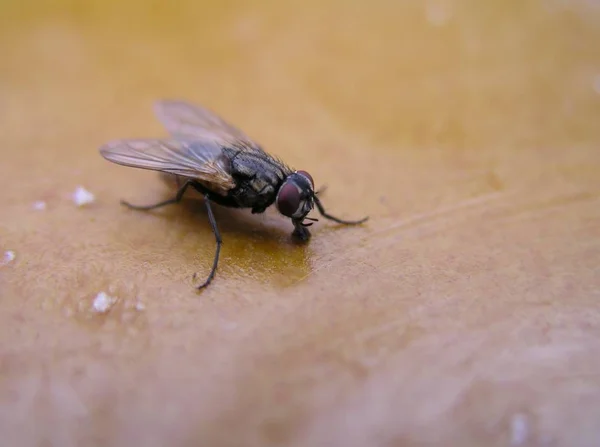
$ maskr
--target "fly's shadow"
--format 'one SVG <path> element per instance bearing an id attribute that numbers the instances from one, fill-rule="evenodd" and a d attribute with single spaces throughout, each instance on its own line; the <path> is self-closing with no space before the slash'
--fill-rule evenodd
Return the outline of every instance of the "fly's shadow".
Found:
<path id="1" fill-rule="evenodd" d="M 211 207 L 213 214 L 219 225 L 219 229 L 225 233 L 240 237 L 247 237 L 247 242 L 252 238 L 269 244 L 274 243 L 280 244 L 285 243 L 304 246 L 301 241 L 296 238 L 290 238 L 290 226 L 268 210 L 257 216 L 238 208 L 224 207 L 216 205 Z M 197 227 L 199 220 L 203 221 L 210 230 L 211 228 L 206 209 L 204 196 L 190 187 L 177 206 L 171 208 L 180 208 L 179 214 L 173 213 L 185 221 L 193 220 Z M 168 189 L 163 198 L 170 199 L 183 185 L 186 181 L 178 176 L 161 173 L 160 178 Z"/>
<path id="2" fill-rule="evenodd" d="M 283 221 L 274 213 L 267 211 L 258 216 L 252 214 L 244 210 L 213 205 L 211 208 L 214 218 L 218 223 L 219 232 L 224 241 L 220 259 L 226 259 L 223 273 L 229 276 L 233 274 L 258 280 L 264 283 L 272 283 L 285 286 L 293 283 L 308 274 L 310 269 L 306 244 L 296 238 L 290 236 L 289 222 Z M 203 264 L 205 268 L 197 267 L 198 273 L 195 282 L 209 274 L 211 255 L 199 257 L 198 252 L 213 253 L 214 236 L 205 204 L 205 198 L 196 191 L 189 189 L 178 203 L 145 212 L 169 222 L 169 227 L 181 234 L 181 240 L 185 239 L 184 252 L 189 258 L 189 263 L 194 265 Z M 181 185 L 181 179 L 171 175 L 161 174 L 161 178 L 167 187 L 155 201 L 171 199 Z M 146 199 L 135 199 L 136 203 Z M 133 200 L 130 196 L 126 200 Z"/>

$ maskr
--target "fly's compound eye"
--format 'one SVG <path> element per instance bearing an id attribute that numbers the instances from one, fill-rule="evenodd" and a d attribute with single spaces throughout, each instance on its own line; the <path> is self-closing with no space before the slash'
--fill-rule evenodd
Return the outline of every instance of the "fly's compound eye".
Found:
<path id="1" fill-rule="evenodd" d="M 314 191 L 314 181 L 311 175 L 307 172 L 303 170 L 299 170 L 295 172 L 300 175 L 301 175 L 309 180 L 311 185 Z"/>
<path id="2" fill-rule="evenodd" d="M 291 182 L 285 182 L 281 188 L 277 196 L 277 207 L 280 213 L 291 218 L 300 210 L 301 204 L 301 195 L 297 186 Z"/>

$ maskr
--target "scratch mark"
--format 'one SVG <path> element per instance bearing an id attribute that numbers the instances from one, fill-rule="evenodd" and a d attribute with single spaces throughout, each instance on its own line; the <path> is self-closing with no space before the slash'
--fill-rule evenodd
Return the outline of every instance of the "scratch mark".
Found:
<path id="1" fill-rule="evenodd" d="M 363 239 L 363 242 L 370 242 L 368 247 L 360 246 L 344 247 L 340 248 L 331 260 L 315 268 L 294 282 L 293 286 L 305 280 L 310 276 L 343 260 L 364 252 L 367 248 L 372 251 L 389 244 L 389 239 L 384 239 L 376 240 L 375 237 L 381 236 L 387 233 L 394 232 L 412 227 L 420 228 L 438 218 L 455 213 L 461 210 L 473 208 L 477 209 L 499 199 L 504 199 L 511 195 L 505 192 L 496 192 L 460 202 L 447 207 L 441 208 L 428 213 L 418 214 L 379 230 L 373 232 Z M 343 250 L 343 253 L 338 253 Z"/>
<path id="2" fill-rule="evenodd" d="M 415 226 L 419 226 L 432 220 L 452 214 L 464 209 L 477 208 L 484 206 L 498 199 L 505 199 L 510 194 L 503 192 L 496 192 L 494 193 L 488 194 L 471 199 L 465 200 L 449 206 L 437 209 L 431 212 L 414 215 L 409 218 L 400 221 L 387 227 L 371 233 L 370 236 L 374 236 L 389 232 L 394 232 L 398 230 Z"/>
<path id="3" fill-rule="evenodd" d="M 501 220 L 506 220 L 508 221 L 533 218 L 537 216 L 541 216 L 543 211 L 553 211 L 557 209 L 587 201 L 597 201 L 600 197 L 596 194 L 585 191 L 567 195 L 563 195 L 540 201 L 526 203 L 519 206 L 512 206 L 508 209 L 503 211 L 492 217 Z"/>

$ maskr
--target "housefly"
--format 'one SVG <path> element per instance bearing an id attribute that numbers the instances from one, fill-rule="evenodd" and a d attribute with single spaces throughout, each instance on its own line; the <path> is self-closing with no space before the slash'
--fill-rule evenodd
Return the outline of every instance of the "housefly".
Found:
<path id="1" fill-rule="evenodd" d="M 365 222 L 369 217 L 354 221 L 339 219 L 326 212 L 314 188 L 314 180 L 308 172 L 291 168 L 277 158 L 269 154 L 242 132 L 206 108 L 178 100 L 163 100 L 155 103 L 154 110 L 158 119 L 166 128 L 171 136 L 165 139 L 124 139 L 108 142 L 99 149 L 101 155 L 106 159 L 117 164 L 131 167 L 158 171 L 176 176 L 180 185 L 174 197 L 161 202 L 145 206 L 133 205 L 122 200 L 123 205 L 136 210 L 149 210 L 180 202 L 189 187 L 203 195 L 209 221 L 216 240 L 216 249 L 211 270 L 208 276 L 198 289 L 206 287 L 214 277 L 218 263 L 222 240 L 212 209 L 212 203 L 227 207 L 251 209 L 252 214 L 262 213 L 273 203 L 283 216 L 290 218 L 294 226 L 293 235 L 306 242 L 311 236 L 307 227 L 319 219 L 306 217 L 315 205 L 322 216 L 339 224 L 356 225 Z"/>

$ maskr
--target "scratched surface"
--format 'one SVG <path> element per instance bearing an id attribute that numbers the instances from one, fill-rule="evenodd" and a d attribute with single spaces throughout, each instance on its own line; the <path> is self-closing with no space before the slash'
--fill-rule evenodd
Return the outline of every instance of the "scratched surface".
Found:
<path id="1" fill-rule="evenodd" d="M 272 446 L 507 445 L 592 446 L 600 440 L 600 43 L 600 7 L 593 1 L 389 1 L 193 2 L 3 0 L 0 7 L 0 253 L 15 252 L 0 265 L 0 431 L 6 445 Z M 372 219 L 363 228 L 343 228 L 321 221 L 314 226 L 312 243 L 302 247 L 290 241 L 291 224 L 271 210 L 262 217 L 218 208 L 215 213 L 225 242 L 215 283 L 200 295 L 191 288 L 193 272 L 207 273 L 215 245 L 201 201 L 152 213 L 131 212 L 119 206 L 119 198 L 146 204 L 172 194 L 154 173 L 114 166 L 100 158 L 96 148 L 111 138 L 165 136 L 151 109 L 154 99 L 176 96 L 211 107 L 296 168 L 308 170 L 319 185 L 328 185 L 323 201 L 331 212 L 348 219 L 368 214 Z M 101 290 L 119 299 L 104 315 L 91 312 L 93 299 Z M 79 184 L 95 194 L 95 202 L 79 209 L 69 198 Z"/>

